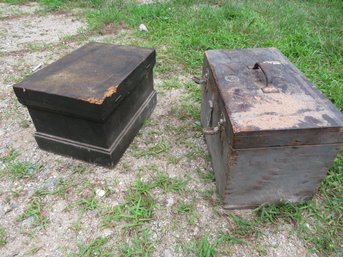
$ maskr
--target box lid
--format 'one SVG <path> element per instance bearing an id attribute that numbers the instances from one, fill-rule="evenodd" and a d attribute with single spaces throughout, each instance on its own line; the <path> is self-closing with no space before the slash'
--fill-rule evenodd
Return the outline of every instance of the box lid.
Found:
<path id="1" fill-rule="evenodd" d="M 305 145 L 343 142 L 343 115 L 280 51 L 274 48 L 254 49 L 224 50 L 211 50 L 204 53 L 226 109 L 226 115 L 232 130 L 232 144 L 234 148 L 247 148 L 256 147 Z"/>
<path id="2" fill-rule="evenodd" d="M 140 86 L 139 81 L 154 67 L 156 55 L 154 49 L 98 43 L 89 43 L 33 74 L 14 86 L 14 91 L 21 103 L 33 108 L 38 108 L 94 120 L 104 120 L 116 107 L 120 101 L 124 99 L 136 86 Z"/>

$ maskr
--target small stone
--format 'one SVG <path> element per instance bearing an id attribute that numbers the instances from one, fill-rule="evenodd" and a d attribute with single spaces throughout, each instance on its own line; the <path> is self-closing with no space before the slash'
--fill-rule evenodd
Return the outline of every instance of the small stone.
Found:
<path id="1" fill-rule="evenodd" d="M 7 204 L 7 205 L 4 206 L 4 214 L 6 214 L 10 212 L 14 209 L 12 205 Z"/>
<path id="2" fill-rule="evenodd" d="M 34 221 L 34 219 L 31 215 L 29 218 L 25 219 L 22 223 L 23 226 L 28 228 L 31 227 Z"/>
<path id="3" fill-rule="evenodd" d="M 53 209 L 55 212 L 59 212 L 60 213 L 64 211 L 67 207 L 68 204 L 67 203 L 65 200 L 62 200 L 58 201 L 54 204 Z"/>
<path id="4" fill-rule="evenodd" d="M 174 256 L 171 250 L 170 249 L 166 249 L 165 251 L 164 249 L 164 257 L 173 257 Z"/>
<path id="5" fill-rule="evenodd" d="M 167 201 L 167 207 L 171 207 L 174 203 L 174 199 L 172 198 L 168 198 Z"/>
<path id="6" fill-rule="evenodd" d="M 139 30 L 143 32 L 148 32 L 148 31 L 147 27 L 143 24 L 140 24 L 139 26 Z"/>
<path id="7" fill-rule="evenodd" d="M 104 196 L 106 192 L 104 190 L 100 189 L 96 189 L 96 193 L 99 197 L 103 197 Z"/>
<path id="8" fill-rule="evenodd" d="M 106 230 L 105 228 L 102 232 L 103 237 L 108 237 L 112 235 L 113 234 L 113 230 L 108 228 Z"/>
<path id="9" fill-rule="evenodd" d="M 50 189 L 54 187 L 56 182 L 57 182 L 57 178 L 55 177 L 51 177 L 53 178 L 48 179 L 45 184 L 44 187 L 47 187 L 45 188 Z"/>

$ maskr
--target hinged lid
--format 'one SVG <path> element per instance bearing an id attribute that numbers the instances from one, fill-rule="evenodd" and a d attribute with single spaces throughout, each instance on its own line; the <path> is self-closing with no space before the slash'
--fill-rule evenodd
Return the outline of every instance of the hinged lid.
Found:
<path id="1" fill-rule="evenodd" d="M 103 120 L 116 108 L 117 104 L 129 94 L 136 86 L 140 86 L 140 82 L 148 72 L 150 72 L 155 63 L 155 50 L 151 49 L 128 46 L 121 46 L 99 43 L 89 43 L 67 55 L 62 58 L 30 76 L 20 83 L 14 85 L 14 90 L 20 102 L 23 104 L 33 108 L 37 108 L 64 113 L 68 115 L 78 116 L 94 120 Z"/>
<path id="2" fill-rule="evenodd" d="M 232 143 L 234 148 L 243 148 L 294 145 L 334 143 L 343 142 L 343 115 L 281 52 L 274 48 L 260 49 L 220 50 L 211 50 L 204 53 L 221 96 L 224 102 L 227 116 L 232 127 Z"/>

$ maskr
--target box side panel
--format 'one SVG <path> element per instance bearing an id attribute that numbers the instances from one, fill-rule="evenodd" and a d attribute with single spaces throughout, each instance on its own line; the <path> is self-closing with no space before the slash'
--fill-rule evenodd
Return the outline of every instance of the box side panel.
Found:
<path id="1" fill-rule="evenodd" d="M 206 81 L 203 85 L 202 92 L 201 115 L 201 123 L 204 130 L 218 127 L 219 130 L 213 134 L 205 134 L 205 139 L 211 158 L 212 166 L 214 171 L 217 188 L 219 195 L 222 196 L 224 192 L 225 184 L 227 173 L 228 157 L 229 145 L 231 140 L 230 136 L 232 135 L 231 128 L 228 123 L 224 122 L 222 126 L 218 126 L 219 120 L 228 120 L 224 107 L 224 104 L 220 98 L 213 76 L 208 68 L 208 64 L 205 58 L 205 63 L 203 73 Z"/>
<path id="2" fill-rule="evenodd" d="M 224 194 L 224 198 L 223 202 L 224 208 L 243 208 L 254 207 L 266 203 L 271 203 L 283 201 L 298 202 L 302 202 L 310 199 L 318 188 L 321 181 L 324 177 L 337 154 L 341 146 L 340 144 L 328 144 L 326 145 L 287 147 L 277 147 L 240 150 L 234 150 L 231 155 L 232 162 L 229 164 L 228 177 Z"/>
<path id="3" fill-rule="evenodd" d="M 153 73 L 151 68 L 150 72 L 146 73 L 144 77 L 139 81 L 134 82 L 139 84 L 131 94 L 125 99 L 120 104 L 109 117 L 106 121 L 103 126 L 106 137 L 106 144 L 109 148 L 117 137 L 120 132 L 124 129 L 126 125 L 132 118 L 149 96 L 154 92 L 153 85 Z"/>
<path id="4" fill-rule="evenodd" d="M 38 132 L 71 140 L 99 147 L 108 148 L 112 145 L 115 140 L 142 105 L 147 98 L 153 91 L 153 85 L 152 70 L 140 81 L 135 82 L 140 85 L 131 92 L 109 116 L 104 122 L 96 122 L 92 120 L 67 115 L 33 108 L 28 108 L 37 131 Z"/>

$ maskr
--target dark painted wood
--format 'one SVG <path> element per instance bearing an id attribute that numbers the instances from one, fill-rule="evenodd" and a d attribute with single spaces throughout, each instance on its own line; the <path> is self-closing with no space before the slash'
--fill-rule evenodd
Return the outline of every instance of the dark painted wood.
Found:
<path id="1" fill-rule="evenodd" d="M 144 76 L 151 70 L 155 63 L 156 54 L 154 49 L 143 48 L 127 46 L 121 46 L 99 43 L 89 43 L 57 61 L 30 76 L 13 87 L 19 101 L 23 104 L 29 106 L 67 114 L 67 115 L 100 121 L 104 120 L 118 105 L 123 99 L 140 85 L 139 81 L 144 80 Z"/>
<path id="2" fill-rule="evenodd" d="M 262 49 L 212 50 L 205 53 L 203 69 L 204 83 L 203 87 L 201 111 L 201 120 L 212 163 L 216 178 L 216 183 L 220 198 L 225 208 L 246 208 L 253 207 L 263 204 L 284 201 L 301 202 L 309 199 L 315 192 L 343 143 L 343 114 L 292 64 L 275 48 Z"/>
<path id="3" fill-rule="evenodd" d="M 35 135 L 36 141 L 42 149 L 88 161 L 106 165 L 114 165 L 122 155 L 147 117 L 151 114 L 156 104 L 156 94 L 153 87 L 153 69 L 155 62 L 155 51 L 152 49 L 96 43 L 89 43 L 36 73 L 14 86 L 14 90 L 20 102 L 27 106 L 37 131 Z"/>

